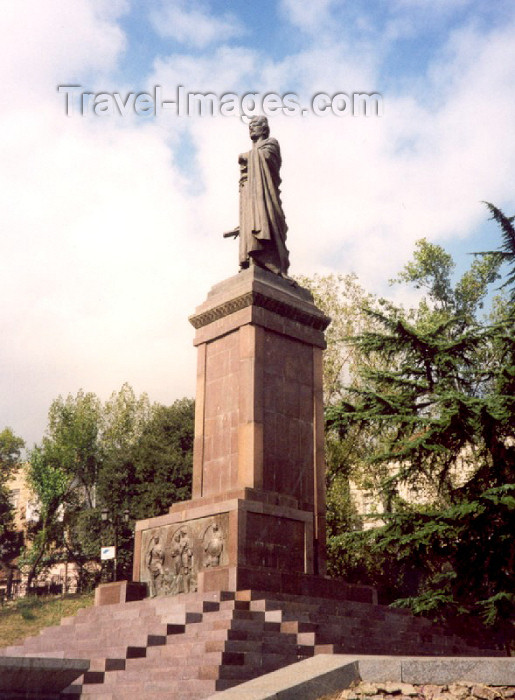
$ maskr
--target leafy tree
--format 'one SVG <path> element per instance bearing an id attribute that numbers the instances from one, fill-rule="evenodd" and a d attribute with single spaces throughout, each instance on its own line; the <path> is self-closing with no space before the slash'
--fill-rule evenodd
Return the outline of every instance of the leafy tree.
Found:
<path id="1" fill-rule="evenodd" d="M 68 527 L 74 513 L 86 507 L 93 508 L 95 500 L 95 488 L 101 457 L 99 443 L 101 404 L 95 395 L 81 391 L 74 397 L 70 395 L 64 400 L 61 396 L 53 402 L 49 410 L 47 432 L 40 446 L 35 446 L 29 456 L 28 480 L 37 499 L 38 507 L 38 521 L 28 530 L 31 543 L 25 554 L 25 561 L 28 567 L 28 589 L 42 565 L 63 557 L 70 557 L 80 565 L 82 561 L 80 555 L 75 556 L 76 550 L 70 547 L 67 539 Z"/>
<path id="2" fill-rule="evenodd" d="M 360 369 L 370 361 L 357 347 L 346 341 L 347 337 L 358 334 L 372 323 L 363 313 L 363 308 L 373 307 L 378 302 L 374 296 L 365 292 L 358 282 L 356 275 L 331 275 L 297 276 L 296 281 L 312 293 L 316 305 L 332 320 L 325 334 L 327 347 L 324 353 L 323 370 L 324 402 L 326 406 L 337 404 L 345 395 L 347 385 L 357 385 L 360 381 Z M 341 530 L 358 528 L 361 523 L 350 494 L 349 480 L 359 478 L 359 465 L 362 461 L 362 453 L 366 446 L 365 434 L 349 430 L 344 438 L 333 431 L 326 431 L 326 456 L 327 518 L 328 534 L 335 534 Z"/>
<path id="3" fill-rule="evenodd" d="M 10 582 L 12 574 L 11 560 L 18 554 L 21 543 L 20 535 L 15 529 L 13 508 L 7 483 L 20 466 L 21 451 L 24 446 L 24 441 L 13 433 L 11 428 L 6 427 L 0 434 L 0 564 L 8 573 L 8 595 L 10 595 Z"/>
<path id="4" fill-rule="evenodd" d="M 454 287 L 451 282 L 452 260 L 438 247 L 420 241 L 413 262 L 406 267 L 399 279 L 427 288 L 428 294 L 417 310 L 407 313 L 402 309 L 366 310 L 380 328 L 359 334 L 351 340 L 360 352 L 376 358 L 376 363 L 362 369 L 363 385 L 350 387 L 344 400 L 327 410 L 329 429 L 344 439 L 350 430 L 375 428 L 367 462 L 377 475 L 382 469 L 381 495 L 385 508 L 385 526 L 362 533 L 339 534 L 330 541 L 333 571 L 361 581 L 377 583 L 386 595 L 418 612 L 455 621 L 468 621 L 479 615 L 498 642 L 509 645 L 514 637 L 515 591 L 515 357 L 513 289 L 510 303 L 498 304 L 495 319 L 481 322 L 475 317 L 491 282 L 497 280 L 500 261 L 515 261 L 515 237 L 511 219 L 501 218 L 506 246 L 501 257 L 490 251 L 477 260 Z M 515 279 L 510 272 L 507 280 L 508 288 Z"/>
<path id="5" fill-rule="evenodd" d="M 84 513 L 80 522 L 84 524 L 79 531 L 82 541 L 90 532 L 95 535 L 88 549 L 98 552 L 101 545 L 117 545 L 117 578 L 130 576 L 133 544 L 132 539 L 132 527 L 124 519 L 124 512 L 128 511 L 134 518 L 136 477 L 133 452 L 140 439 L 147 424 L 157 406 L 151 405 L 148 395 L 144 393 L 138 397 L 130 386 L 126 382 L 119 391 L 113 393 L 103 406 L 101 439 L 102 461 L 97 480 L 97 494 L 98 516 L 102 510 L 107 510 L 108 522 L 99 524 L 96 529 L 91 529 L 88 524 L 92 516 Z"/>
<path id="6" fill-rule="evenodd" d="M 113 393 L 103 407 L 102 418 L 101 444 L 102 460 L 97 479 L 97 511 L 93 513 L 83 512 L 78 519 L 74 530 L 76 538 L 83 543 L 83 549 L 96 558 L 101 545 L 117 545 L 116 574 L 118 578 L 130 577 L 133 551 L 133 524 L 138 514 L 137 486 L 136 467 L 134 461 L 134 451 L 155 411 L 159 409 L 157 404 L 152 406 L 146 393 L 138 397 L 128 384 L 124 384 L 119 391 Z M 107 513 L 108 521 L 103 523 L 100 519 L 100 515 L 103 510 Z M 130 514 L 130 521 L 125 520 L 124 513 Z"/>
<path id="7" fill-rule="evenodd" d="M 172 503 L 190 498 L 191 493 L 194 423 L 194 403 L 192 399 L 183 398 L 174 402 L 171 406 L 158 406 L 154 411 L 132 453 L 132 457 L 135 468 L 135 486 L 132 510 L 135 517 L 140 518 L 149 517 L 167 512 Z"/>
<path id="8" fill-rule="evenodd" d="M 114 392 L 104 406 L 102 413 L 102 442 L 104 453 L 104 459 L 124 459 L 130 452 L 141 436 L 145 426 L 151 417 L 153 408 L 150 403 L 148 395 L 144 393 L 138 398 L 130 385 L 125 383 L 118 392 Z"/>
<path id="9" fill-rule="evenodd" d="M 49 426 L 41 444 L 32 449 L 27 476 L 38 501 L 38 521 L 28 530 L 31 542 L 24 555 L 30 585 L 42 567 L 62 559 L 73 562 L 79 567 L 79 585 L 92 584 L 92 576 L 88 563 L 97 559 L 101 545 L 117 544 L 117 576 L 130 577 L 133 548 L 133 520 L 165 512 L 173 501 L 188 497 L 190 492 L 193 432 L 193 402 L 185 398 L 170 407 L 151 405 L 146 394 L 137 397 L 129 385 L 125 384 L 103 404 L 95 394 L 79 391 L 76 396 L 60 397 L 53 402 L 49 411 Z M 102 510 L 107 510 L 108 522 L 104 523 L 101 517 Z M 130 512 L 130 521 L 125 522 L 124 511 Z"/>
<path id="10" fill-rule="evenodd" d="M 364 329 L 369 323 L 362 309 L 374 305 L 376 301 L 374 296 L 365 292 L 359 283 L 356 275 L 320 275 L 316 274 L 312 277 L 302 276 L 296 277 L 296 281 L 312 293 L 315 303 L 325 314 L 331 318 L 331 322 L 325 333 L 327 347 L 324 356 L 323 372 L 324 402 L 327 405 L 337 402 L 341 397 L 345 386 L 358 380 L 360 366 L 364 360 L 355 346 L 344 342 L 347 337 L 355 335 Z"/>
<path id="11" fill-rule="evenodd" d="M 0 480 L 4 483 L 11 476 L 13 472 L 20 464 L 21 451 L 25 445 L 23 439 L 15 435 L 11 428 L 7 427 L 0 433 Z"/>
<path id="12" fill-rule="evenodd" d="M 145 394 L 138 398 L 127 384 L 121 391 L 112 395 L 105 408 L 104 425 L 102 440 L 104 459 L 99 474 L 97 491 L 99 508 L 107 508 L 111 520 L 109 533 L 104 532 L 102 536 L 110 536 L 112 545 L 116 539 L 118 545 L 117 568 L 117 577 L 131 577 L 133 549 L 133 525 L 135 520 L 165 513 L 173 502 L 189 498 L 191 491 L 194 403 L 192 399 L 177 400 L 172 406 L 150 405 L 148 398 Z M 130 515 L 130 523 L 125 523 L 122 515 L 127 510 Z"/>
<path id="13" fill-rule="evenodd" d="M 124 384 L 119 392 L 114 392 L 103 408 L 101 444 L 103 459 L 97 482 L 98 498 L 100 504 L 112 513 L 120 513 L 127 508 L 134 493 L 135 471 L 133 460 L 133 452 L 141 437 L 156 407 L 151 406 L 148 396 L 143 393 L 139 398 L 128 384 Z"/>
<path id="14" fill-rule="evenodd" d="M 413 284 L 416 289 L 424 289 L 427 293 L 427 298 L 422 301 L 418 309 L 417 316 L 430 315 L 435 321 L 438 315 L 441 319 L 453 316 L 462 316 L 464 320 L 470 321 L 482 307 L 490 285 L 498 279 L 501 260 L 493 253 L 484 254 L 481 258 L 476 259 L 453 287 L 452 278 L 455 264 L 451 256 L 440 246 L 429 242 L 424 238 L 417 241 L 413 258 L 392 282 Z"/>

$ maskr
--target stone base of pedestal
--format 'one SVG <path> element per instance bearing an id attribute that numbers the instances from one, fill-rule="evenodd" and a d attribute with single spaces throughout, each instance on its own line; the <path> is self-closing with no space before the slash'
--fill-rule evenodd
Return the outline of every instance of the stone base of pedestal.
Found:
<path id="1" fill-rule="evenodd" d="M 108 605 L 135 601 L 144 599 L 148 595 L 147 586 L 143 583 L 124 580 L 101 584 L 95 589 L 95 606 Z"/>
<path id="2" fill-rule="evenodd" d="M 280 595 L 304 596 L 307 602 L 310 598 L 327 598 L 335 600 L 377 604 L 377 591 L 370 586 L 348 584 L 343 581 L 325 577 L 296 572 L 268 570 L 260 567 L 240 566 L 232 567 L 228 566 L 214 568 L 200 573 L 198 578 L 199 582 L 199 591 L 206 592 L 215 592 L 221 590 L 237 591 L 253 589 Z"/>
<path id="3" fill-rule="evenodd" d="M 304 586 L 318 595 L 316 584 L 300 583 L 306 577 L 322 582 L 329 579 L 313 576 L 316 569 L 314 558 L 313 513 L 299 508 L 294 498 L 274 493 L 244 488 L 232 492 L 175 504 L 168 514 L 138 522 L 136 526 L 133 580 L 147 584 L 152 595 L 174 595 L 196 591 L 235 590 L 257 586 L 261 589 L 281 591 L 301 594 Z"/>

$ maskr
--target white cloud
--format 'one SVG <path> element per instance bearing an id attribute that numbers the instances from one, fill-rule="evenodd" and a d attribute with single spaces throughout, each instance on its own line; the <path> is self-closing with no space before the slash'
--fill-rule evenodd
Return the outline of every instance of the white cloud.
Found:
<path id="1" fill-rule="evenodd" d="M 281 10 L 290 23 L 302 30 L 308 33 L 312 33 L 319 32 L 322 28 L 327 29 L 327 25 L 331 23 L 331 11 L 337 4 L 336 0 L 312 0 L 309 2 L 298 2 L 298 0 L 282 0 L 279 4 Z"/>
<path id="2" fill-rule="evenodd" d="M 465 29 L 450 38 L 450 48 L 433 66 L 431 81 L 426 81 L 424 98 L 385 93 L 385 115 L 382 119 L 334 118 L 284 121 L 284 135 L 281 139 L 284 160 L 283 175 L 283 198 L 290 227 L 290 245 L 293 261 L 304 273 L 316 266 L 322 269 L 353 270 L 377 288 L 397 271 L 411 254 L 415 239 L 423 236 L 442 241 L 454 236 L 465 237 L 487 218 L 479 200 L 486 199 L 515 204 L 512 186 L 515 163 L 515 147 L 508 138 L 515 114 L 515 105 L 512 100 L 515 54 L 511 40 L 513 25 L 487 35 Z M 308 78 L 315 85 L 317 77 L 315 68 Z M 320 69 L 320 81 L 327 73 Z"/>
<path id="3" fill-rule="evenodd" d="M 330 41 L 321 47 L 316 43 L 282 60 L 280 63 L 270 62 L 263 65 L 261 84 L 270 89 L 277 83 L 285 89 L 300 91 L 304 99 L 311 99 L 316 93 L 325 92 L 331 95 L 338 92 L 373 92 L 379 90 L 376 81 L 376 58 L 359 50 L 353 51 L 337 42 Z"/>
<path id="4" fill-rule="evenodd" d="M 47 407 L 63 384 L 72 392 L 81 387 L 107 393 L 127 380 L 164 402 L 168 396 L 192 392 L 193 359 L 189 350 L 187 312 L 196 303 L 190 295 L 195 276 L 194 253 L 187 237 L 192 216 L 178 180 L 170 169 L 169 152 L 151 129 L 104 132 L 101 138 L 80 122 L 69 122 L 64 134 L 38 131 L 39 147 L 32 150 L 26 169 L 15 181 L 10 172 L 2 186 L 12 202 L 2 201 L 3 221 L 7 235 L 3 238 L 0 314 L 6 342 L 0 351 L 1 363 L 6 370 L 21 365 L 23 370 L 14 390 L 1 391 L 5 403 L 2 410 L 12 410 L 10 402 L 23 396 L 26 403 L 32 403 L 31 393 L 43 393 Z M 177 331 L 186 340 L 178 345 L 173 362 L 187 361 L 191 374 L 170 370 L 172 348 Z M 34 361 L 40 368 L 36 381 L 30 370 Z"/>
<path id="5" fill-rule="evenodd" d="M 55 84 L 89 75 L 93 81 L 112 77 L 127 43 L 118 23 L 125 4 L 50 2 L 26 4 L 30 17 L 8 6 L 0 32 L 1 73 L 12 89 L 2 106 L 0 121 L 0 218 L 2 229 L 0 244 L 0 426 L 8 424 L 30 440 L 40 440 L 45 411 L 55 396 L 85 388 L 105 398 L 125 381 L 163 403 L 194 393 L 195 357 L 187 316 L 203 301 L 212 284 L 237 272 L 237 243 L 220 235 L 236 224 L 238 208 L 238 153 L 249 148 L 247 129 L 239 119 L 219 118 L 177 119 L 164 113 L 156 123 L 125 119 L 66 117 Z M 293 274 L 319 271 L 358 272 L 366 287 L 380 289 L 411 255 L 414 241 L 424 235 L 435 241 L 465 235 L 487 217 L 478 200 L 485 199 L 514 208 L 515 145 L 509 139 L 515 117 L 513 23 L 488 33 L 465 26 L 451 34 L 445 53 L 435 57 L 428 75 L 412 81 L 406 93 L 384 94 L 384 117 L 271 118 L 272 134 L 280 140 L 283 157 L 283 201 L 288 222 Z M 321 45 L 313 34 L 313 41 L 278 58 L 258 46 L 221 46 L 206 55 L 176 54 L 156 60 L 147 81 L 173 90 L 178 83 L 198 91 L 278 91 L 295 88 L 307 99 L 315 91 L 375 90 L 382 54 L 360 45 L 338 43 L 327 33 Z M 298 26 L 309 23 L 309 11 L 290 7 Z M 315 8 L 328 18 L 332 6 L 325 2 Z M 184 172 L 199 185 L 192 188 Z"/>
<path id="6" fill-rule="evenodd" d="M 444 18 L 473 4 L 473 0 L 454 0 L 451 4 L 446 0 L 390 0 L 389 5 L 391 12 L 409 12 L 413 16 L 423 16 L 427 21 L 427 17 Z"/>
<path id="7" fill-rule="evenodd" d="M 199 91 L 215 93 L 219 95 L 224 92 L 237 90 L 244 91 L 252 80 L 259 67 L 259 57 L 256 51 L 239 47 L 222 46 L 218 48 L 210 56 L 195 56 L 188 54 L 173 54 L 164 58 L 159 58 L 155 62 L 153 71 L 148 81 L 149 85 L 160 84 L 174 94 L 176 86 L 181 85 L 188 91 Z"/>
<path id="8" fill-rule="evenodd" d="M 33 110 L 37 110 L 39 101 L 57 99 L 56 86 L 71 77 L 75 80 L 85 79 L 92 71 L 105 74 L 114 68 L 121 53 L 125 47 L 125 37 L 117 22 L 118 18 L 126 9 L 126 2 L 75 0 L 72 4 L 66 0 L 46 0 L 45 4 L 37 0 L 21 0 L 17 2 L 2 2 L 2 21 L 0 25 L 0 64 L 2 68 L 2 91 L 0 97 L 0 107 L 18 109 L 21 103 L 29 105 Z"/>
<path id="9" fill-rule="evenodd" d="M 0 424 L 10 424 L 31 442 L 40 439 L 46 410 L 58 393 L 76 392 L 81 386 L 106 396 L 125 381 L 165 402 L 193 390 L 194 356 L 190 348 L 192 332 L 176 305 L 180 299 L 187 309 L 198 301 L 189 298 L 195 261 L 188 237 L 189 203 L 182 194 L 183 180 L 171 167 L 171 154 L 157 127 L 137 127 L 133 121 L 67 118 L 55 88 L 56 82 L 94 70 L 96 77 L 115 67 L 125 39 L 115 20 L 124 4 L 73 2 L 25 3 L 26 14 L 8 4 L 2 27 L 1 53 L 9 53 L 1 63 L 9 90 L 0 121 L 0 217 L 3 232 L 0 244 L 0 320 L 3 341 L 0 350 Z M 172 361 L 183 367 L 178 373 L 169 370 L 175 332 L 185 339 L 177 348 Z"/>
<path id="10" fill-rule="evenodd" d="M 210 13 L 205 4 L 191 0 L 175 0 L 171 2 L 163 3 L 159 9 L 153 11 L 151 15 L 151 21 L 157 33 L 163 37 L 170 37 L 180 43 L 197 48 L 203 48 L 214 43 L 222 43 L 234 37 L 242 34 L 243 28 L 235 16 L 230 13 L 225 13 L 220 16 Z"/>

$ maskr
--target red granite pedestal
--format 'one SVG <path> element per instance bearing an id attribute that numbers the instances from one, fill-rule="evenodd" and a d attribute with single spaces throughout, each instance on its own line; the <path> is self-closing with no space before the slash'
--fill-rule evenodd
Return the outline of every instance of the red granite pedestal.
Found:
<path id="1" fill-rule="evenodd" d="M 324 331 L 330 321 L 314 304 L 310 292 L 258 267 L 252 267 L 213 287 L 206 300 L 189 319 L 196 329 L 198 361 L 192 501 L 174 504 L 168 514 L 136 523 L 134 580 L 150 582 L 149 553 L 158 535 L 163 574 L 155 569 L 154 592 L 171 595 L 195 591 L 232 590 L 254 587 L 265 590 L 316 594 L 325 574 L 325 514 L 322 375 L 322 352 L 325 346 Z"/>
<path id="2" fill-rule="evenodd" d="M 174 504 L 167 514 L 136 523 L 134 581 L 105 584 L 96 589 L 96 607 L 85 610 L 19 645 L 0 651 L 0 656 L 87 658 L 89 668 L 61 697 L 96 697 L 105 700 L 157 700 L 163 697 L 200 699 L 318 653 L 497 656 L 503 652 L 475 638 L 472 646 L 429 621 L 378 605 L 372 587 L 348 584 L 325 577 L 323 458 L 322 371 L 323 332 L 329 320 L 315 307 L 308 293 L 267 272 L 252 268 L 214 288 L 192 318 L 199 355 L 192 501 Z M 138 600 L 149 589 L 152 596 Z"/>

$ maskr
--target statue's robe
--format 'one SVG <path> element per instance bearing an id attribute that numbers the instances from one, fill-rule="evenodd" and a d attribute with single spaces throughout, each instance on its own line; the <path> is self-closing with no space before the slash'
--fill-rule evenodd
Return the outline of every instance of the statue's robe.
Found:
<path id="1" fill-rule="evenodd" d="M 252 259 L 255 263 L 276 273 L 286 275 L 289 265 L 289 255 L 286 246 L 286 237 L 287 227 L 281 203 L 279 186 L 281 182 L 280 174 L 281 158 L 279 143 L 275 138 L 268 138 L 260 142 L 256 142 L 251 150 L 240 158 L 241 169 L 240 188 L 240 235 L 239 260 L 241 266 L 246 267 Z"/>

